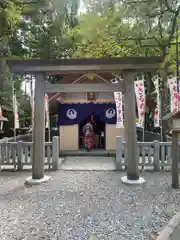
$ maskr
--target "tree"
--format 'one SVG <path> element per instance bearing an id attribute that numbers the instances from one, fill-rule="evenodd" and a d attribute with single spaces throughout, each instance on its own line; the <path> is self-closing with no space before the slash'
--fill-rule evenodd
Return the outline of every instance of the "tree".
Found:
<path id="1" fill-rule="evenodd" d="M 18 5 L 16 0 L 2 0 L 0 3 L 0 44 L 1 56 L 7 55 L 8 50 L 7 46 L 8 46 L 9 39 L 10 39 L 13 33 L 19 22 L 20 18 L 20 8 Z"/>
<path id="2" fill-rule="evenodd" d="M 66 0 L 62 1 L 54 0 L 48 1 L 46 0 L 38 8 L 35 3 L 30 5 L 31 7 L 23 11 L 24 17 L 25 20 L 22 21 L 21 34 L 23 41 L 24 49 L 25 47 L 28 53 L 25 55 L 29 57 L 44 58 L 50 58 L 61 57 L 65 55 L 69 54 L 69 50 L 71 46 L 72 41 L 67 38 L 69 29 L 77 25 L 77 21 L 77 17 L 76 19 L 78 8 L 79 0 Z"/>
<path id="3" fill-rule="evenodd" d="M 128 48 L 137 48 L 136 54 L 140 55 L 145 54 L 158 55 L 163 53 L 165 47 L 169 47 L 174 37 L 176 23 L 179 15 L 180 5 L 177 0 L 171 0 L 169 5 L 167 0 L 139 0 L 133 1 L 129 0 L 123 1 L 101 1 L 89 0 L 87 6 L 87 13 L 80 20 L 80 24 L 78 28 L 82 37 L 82 42 L 89 40 L 91 45 L 92 38 L 96 33 L 96 39 L 100 37 L 99 41 L 104 40 L 113 40 L 115 43 Z M 154 51 L 146 45 L 151 45 L 156 51 Z"/>
<path id="4" fill-rule="evenodd" d="M 15 18 L 11 26 L 11 30 L 4 39 L 8 39 L 9 52 L 12 58 L 62 58 L 75 57 L 79 58 L 84 57 L 101 57 L 108 56 L 112 57 L 131 56 L 155 56 L 165 54 L 169 56 L 168 60 L 174 59 L 174 48 L 170 49 L 170 44 L 174 39 L 175 26 L 179 15 L 180 3 L 175 0 L 124 0 L 120 1 L 114 0 L 99 1 L 95 0 L 84 0 L 86 11 L 83 15 L 78 16 L 78 9 L 80 4 L 80 0 L 65 0 L 61 1 L 57 0 L 16 0 L 10 1 L 11 5 L 7 5 L 10 13 L 10 6 L 15 6 L 11 19 Z M 166 81 L 162 81 L 162 103 L 166 103 L 167 90 Z M 3 4 L 3 13 L 4 19 L 8 22 L 8 16 L 5 17 L 6 9 Z M 53 81 L 63 76 L 57 76 Z"/>
<path id="5" fill-rule="evenodd" d="M 76 39 L 81 39 L 75 50 L 74 57 L 98 57 L 109 56 L 113 57 L 130 56 L 140 56 L 144 55 L 149 56 L 153 56 L 162 55 L 166 57 L 167 63 L 171 65 L 172 54 L 170 46 L 173 40 L 180 9 L 180 3 L 175 0 L 166 1 L 168 0 L 139 0 L 133 1 L 129 0 L 123 1 L 105 1 L 101 2 L 94 0 L 89 0 L 87 4 L 87 13 L 80 19 L 80 23 L 75 33 L 80 36 Z M 166 66 L 160 86 L 161 88 L 161 112 L 163 117 L 166 113 L 167 107 L 163 106 L 168 104 L 167 72 L 167 64 Z M 164 141 L 166 138 L 166 127 L 163 122 L 163 130 Z"/>
<path id="6" fill-rule="evenodd" d="M 49 1 L 45 0 L 37 1 L 38 0 L 30 1 L 20 1 L 15 2 L 20 14 L 19 18 L 11 32 L 8 36 L 8 40 L 5 45 L 9 47 L 9 57 L 15 59 L 19 58 L 23 59 L 35 57 L 36 58 L 53 58 L 66 56 L 70 55 L 70 49 L 72 41 L 65 32 L 71 27 L 76 25 L 76 17 L 78 5 L 78 1 L 61 1 L 61 6 L 58 1 L 53 0 Z M 12 116 L 12 77 L 8 70 L 4 60 L 2 61 L 3 69 L 3 74 L 0 75 L 3 93 L 0 94 L 0 103 L 6 111 L 6 115 L 8 115 L 9 119 L 13 119 Z M 15 81 L 15 87 L 18 100 L 20 107 L 20 118 L 26 117 L 30 114 L 31 115 L 29 104 L 29 100 L 27 96 L 25 96 L 21 90 L 21 84 L 24 79 L 19 77 Z"/>

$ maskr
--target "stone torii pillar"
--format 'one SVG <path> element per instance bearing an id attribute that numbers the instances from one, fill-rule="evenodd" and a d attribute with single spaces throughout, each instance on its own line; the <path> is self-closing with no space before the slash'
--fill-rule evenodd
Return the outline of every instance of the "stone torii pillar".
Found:
<path id="1" fill-rule="evenodd" d="M 44 95 L 45 77 L 43 73 L 37 73 L 35 77 L 35 90 L 34 111 L 34 118 L 33 139 L 33 150 L 32 171 L 32 176 L 28 178 L 27 178 L 25 183 L 32 185 L 34 185 L 42 183 L 47 181 L 51 178 L 48 176 L 44 175 L 44 169 L 45 149 L 45 118 L 44 99 Z"/>
<path id="2" fill-rule="evenodd" d="M 141 184 L 145 182 L 145 180 L 141 177 L 139 177 L 138 162 L 139 161 L 137 153 L 137 139 L 136 124 L 135 99 L 134 84 L 134 80 L 135 72 L 125 71 L 123 75 L 124 95 L 124 117 L 125 133 L 125 137 L 127 153 L 127 158 L 125 163 L 127 167 L 127 176 L 122 177 L 121 179 L 123 183 L 128 184 Z"/>

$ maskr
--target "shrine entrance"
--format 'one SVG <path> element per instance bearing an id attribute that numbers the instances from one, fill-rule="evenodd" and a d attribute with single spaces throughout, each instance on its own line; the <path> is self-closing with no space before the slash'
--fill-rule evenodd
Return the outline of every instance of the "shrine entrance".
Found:
<path id="1" fill-rule="evenodd" d="M 127 152 L 126 159 L 127 171 L 127 175 L 121 179 L 125 183 L 139 184 L 144 182 L 144 179 L 139 177 L 137 153 L 136 119 L 135 106 L 134 79 L 136 72 L 151 72 L 164 67 L 164 57 L 123 57 L 121 58 L 113 59 L 109 58 L 95 59 L 66 59 L 44 60 L 7 60 L 7 64 L 12 74 L 35 74 L 35 102 L 34 119 L 33 142 L 33 153 L 32 176 L 26 180 L 26 183 L 33 184 L 38 184 L 47 181 L 50 177 L 44 174 L 45 141 L 45 124 L 44 117 L 45 113 L 44 108 L 44 94 L 47 93 L 80 92 L 84 93 L 89 92 L 118 92 L 123 91 L 124 95 L 124 118 L 125 136 Z M 98 84 L 52 84 L 47 81 L 47 76 L 50 76 L 56 73 L 61 74 L 72 74 L 79 73 L 83 74 L 92 73 L 112 73 L 117 75 L 121 73 L 123 80 L 115 84 L 106 83 Z"/>
<path id="2" fill-rule="evenodd" d="M 82 121 L 79 125 L 79 149 L 85 149 L 84 144 L 84 134 L 82 130 L 86 123 L 90 121 L 93 126 L 94 134 L 93 143 L 94 141 L 93 148 L 96 149 L 105 149 L 105 122 L 101 120 L 99 116 L 92 113 L 91 115 L 90 115 Z"/>

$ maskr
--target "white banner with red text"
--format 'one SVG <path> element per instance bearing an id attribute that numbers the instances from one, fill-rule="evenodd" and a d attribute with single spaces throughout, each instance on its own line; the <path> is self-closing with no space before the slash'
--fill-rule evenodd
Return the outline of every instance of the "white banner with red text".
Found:
<path id="1" fill-rule="evenodd" d="M 175 112 L 174 113 L 179 111 L 180 109 L 180 95 L 177 88 L 177 77 L 175 76 L 169 76 L 168 79 L 169 86 L 171 99 L 171 112 Z"/>
<path id="2" fill-rule="evenodd" d="M 116 116 L 117 114 L 116 128 L 123 128 L 124 126 L 123 108 L 123 96 L 122 92 L 114 92 L 114 96 L 116 107 Z"/>
<path id="3" fill-rule="evenodd" d="M 13 106 L 14 120 L 14 129 L 19 129 L 20 125 L 19 127 L 19 120 L 18 105 L 16 95 L 16 93 L 13 93 Z"/>
<path id="4" fill-rule="evenodd" d="M 160 81 L 160 77 L 158 74 L 154 76 L 153 75 L 152 80 L 154 84 L 156 95 L 157 96 L 156 99 L 156 106 L 154 112 L 154 127 L 160 127 L 160 93 L 159 89 Z"/>
<path id="5" fill-rule="evenodd" d="M 49 110 L 49 99 L 47 94 L 45 93 L 44 99 L 45 111 L 45 128 L 49 128 L 50 127 L 50 123 Z"/>
<path id="6" fill-rule="evenodd" d="M 34 101 L 34 90 L 31 94 L 30 102 L 31 106 L 32 116 L 32 120 L 31 125 L 32 123 L 32 129 L 30 130 L 33 130 L 34 126 L 34 110 L 35 106 Z"/>
<path id="7" fill-rule="evenodd" d="M 145 90 L 144 81 L 144 77 L 142 74 L 142 78 L 140 81 L 138 78 L 138 80 L 134 82 L 135 92 L 136 99 L 138 111 L 138 120 L 137 127 L 144 128 L 145 116 L 145 109 L 146 105 L 145 98 Z"/>

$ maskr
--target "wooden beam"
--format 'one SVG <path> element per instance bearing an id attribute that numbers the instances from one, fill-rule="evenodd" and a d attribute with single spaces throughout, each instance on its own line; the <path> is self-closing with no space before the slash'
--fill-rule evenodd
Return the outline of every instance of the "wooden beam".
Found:
<path id="1" fill-rule="evenodd" d="M 86 76 L 86 78 L 88 78 L 88 74 L 84 74 L 84 75 L 74 81 L 72 84 L 76 84 L 82 82 Z M 94 75 L 101 80 L 101 81 L 109 84 L 111 82 L 107 80 L 102 77 L 98 74 L 96 73 L 91 73 Z"/>
<path id="2" fill-rule="evenodd" d="M 51 72 L 57 72 L 63 74 L 68 74 L 79 73 L 83 74 L 90 73 L 95 72 L 93 73 L 114 72 L 119 72 L 125 70 L 143 71 L 147 71 L 156 70 L 163 67 L 164 59 L 163 57 L 123 57 L 121 58 L 117 58 L 113 59 L 109 58 L 89 59 L 61 59 L 43 60 L 39 59 L 33 60 L 7 60 L 7 63 L 11 72 L 17 74 L 28 74 L 38 72 L 43 72 L 47 74 Z"/>
<path id="3" fill-rule="evenodd" d="M 57 93 L 55 94 L 49 98 L 49 101 L 53 100 L 55 97 L 57 99 L 59 97 L 60 93 Z"/>
<path id="4" fill-rule="evenodd" d="M 86 74 L 84 74 L 72 82 L 72 84 L 76 84 L 76 83 L 80 82 L 80 80 L 84 79 L 86 76 Z"/>
<path id="5" fill-rule="evenodd" d="M 108 83 L 110 84 L 46 84 L 45 87 L 45 92 L 55 92 L 59 93 L 66 92 L 102 92 L 110 92 L 123 91 L 123 89 L 122 84 L 118 83 L 119 84 L 114 84 Z"/>
<path id="6" fill-rule="evenodd" d="M 134 64 L 116 64 L 112 65 L 108 64 L 109 65 L 104 64 L 100 65 L 64 65 L 58 66 L 60 65 L 53 66 L 47 65 L 49 66 L 27 66 L 23 68 L 22 66 L 18 66 L 10 68 L 10 71 L 14 73 L 19 73 L 23 74 L 24 73 L 28 74 L 38 72 L 45 72 L 43 73 L 50 72 L 58 72 L 62 74 L 68 74 L 82 73 L 82 74 L 95 72 L 97 73 L 101 73 L 105 72 L 106 73 L 126 70 L 145 71 L 149 71 L 156 70 L 160 68 L 161 68 L 161 64 L 156 63 L 140 64 L 136 63 Z"/>

